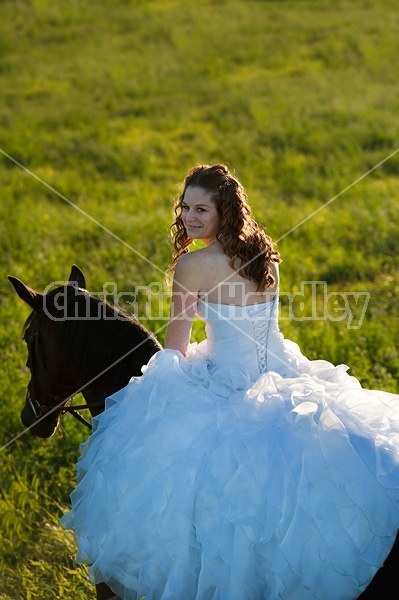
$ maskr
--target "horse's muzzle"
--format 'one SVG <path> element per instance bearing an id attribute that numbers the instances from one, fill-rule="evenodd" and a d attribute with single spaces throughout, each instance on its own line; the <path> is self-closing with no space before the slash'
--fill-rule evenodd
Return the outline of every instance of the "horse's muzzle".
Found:
<path id="1" fill-rule="evenodd" d="M 21 412 L 21 420 L 24 426 L 30 430 L 31 434 L 37 437 L 44 438 L 48 438 L 55 434 L 58 424 L 59 418 L 52 415 L 47 416 L 49 417 L 39 417 L 39 419 L 34 415 L 32 410 L 25 403 L 25 405 Z"/>

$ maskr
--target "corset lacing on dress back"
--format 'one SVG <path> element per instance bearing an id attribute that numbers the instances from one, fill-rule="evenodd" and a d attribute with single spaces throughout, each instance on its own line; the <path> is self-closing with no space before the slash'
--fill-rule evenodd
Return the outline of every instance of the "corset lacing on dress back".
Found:
<path id="1" fill-rule="evenodd" d="M 277 309 L 278 303 L 275 296 L 274 299 L 267 302 L 243 306 L 232 304 L 222 304 L 198 301 L 197 315 L 206 322 L 208 365 L 223 364 L 235 365 L 249 370 L 254 377 L 264 373 L 268 370 L 269 363 L 268 358 L 269 334 L 272 329 L 278 337 L 279 333 L 277 322 Z"/>

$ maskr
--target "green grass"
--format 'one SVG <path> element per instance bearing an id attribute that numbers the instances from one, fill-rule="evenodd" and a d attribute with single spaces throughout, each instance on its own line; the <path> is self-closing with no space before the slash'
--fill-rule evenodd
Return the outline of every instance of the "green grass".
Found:
<path id="1" fill-rule="evenodd" d="M 172 255 L 167 233 L 172 213 L 171 199 L 180 191 L 180 183 L 192 164 L 220 161 L 230 164 L 247 189 L 256 218 L 280 244 L 283 293 L 300 292 L 302 281 L 326 281 L 328 292 L 368 291 L 371 297 L 360 329 L 350 329 L 345 321 L 281 319 L 282 332 L 299 343 L 306 355 L 347 364 L 364 385 L 399 392 L 398 312 L 399 280 L 396 257 L 399 246 L 399 153 L 341 194 L 344 190 L 399 147 L 397 104 L 399 84 L 395 65 L 399 50 L 397 2 L 372 0 L 218 0 L 148 0 L 85 1 L 3 0 L 0 4 L 0 148 L 31 172 L 25 171 L 4 155 L 0 156 L 1 339 L 0 403 L 1 407 L 0 442 L 5 443 L 24 431 L 19 418 L 27 383 L 26 350 L 18 335 L 29 311 L 15 296 L 5 276 L 11 273 L 40 290 L 52 281 L 66 279 L 72 262 L 82 266 L 91 291 L 102 291 L 105 281 L 115 281 L 123 292 L 161 279 Z M 65 416 L 63 428 L 52 440 L 41 441 L 24 434 L 2 452 L 0 511 L 0 596 L 11 599 L 95 598 L 84 569 L 74 566 L 74 542 L 57 524 L 58 517 L 67 509 L 79 444 L 88 434 Z M 161 319 L 145 323 L 156 332 L 164 323 Z M 194 339 L 204 334 L 202 326 L 195 326 Z M 157 333 L 163 342 L 164 329 Z"/>

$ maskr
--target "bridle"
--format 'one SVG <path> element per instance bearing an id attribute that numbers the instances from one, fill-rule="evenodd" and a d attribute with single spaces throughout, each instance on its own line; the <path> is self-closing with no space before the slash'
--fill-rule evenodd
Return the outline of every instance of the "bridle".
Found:
<path id="1" fill-rule="evenodd" d="M 39 331 L 39 319 L 34 312 L 32 319 L 25 333 L 24 338 L 28 347 L 28 355 L 27 366 L 31 372 L 31 378 L 27 386 L 26 401 L 26 405 L 30 408 L 37 422 L 42 420 L 54 413 L 59 417 L 68 412 L 81 423 L 91 430 L 93 426 L 76 411 L 104 406 L 104 400 L 89 404 L 68 406 L 67 403 L 72 401 L 75 394 L 81 391 L 85 386 L 77 390 L 75 386 L 59 384 L 51 378 L 46 367 L 42 352 L 39 345 L 40 334 Z M 33 381 L 40 381 L 43 387 L 47 386 L 52 390 L 56 390 L 56 393 L 46 392 L 55 402 L 54 406 L 43 405 L 33 394 Z M 39 365 L 41 375 L 38 376 L 38 372 L 35 367 Z M 29 328 L 33 330 L 28 333 Z"/>

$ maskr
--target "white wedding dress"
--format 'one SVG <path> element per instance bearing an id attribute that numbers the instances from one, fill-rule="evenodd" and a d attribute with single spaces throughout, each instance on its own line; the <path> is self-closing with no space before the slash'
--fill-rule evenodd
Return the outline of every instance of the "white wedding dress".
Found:
<path id="1" fill-rule="evenodd" d="M 191 347 L 186 359 L 178 351 L 163 350 L 152 357 L 141 378 L 136 378 L 108 400 L 106 410 L 94 420 L 94 433 L 83 446 L 77 468 L 79 484 L 72 495 L 72 509 L 62 520 L 63 527 L 74 529 L 79 548 L 77 561 L 90 564 L 90 576 L 95 583 L 104 581 L 124 600 L 289 600 L 348 600 L 357 598 L 382 564 L 394 542 L 399 523 L 399 395 L 363 389 L 343 364 L 337 367 L 323 360 L 309 361 L 292 341 L 285 340 L 278 328 L 278 297 L 267 303 L 246 307 L 198 302 L 198 315 L 206 322 L 207 340 Z"/>

